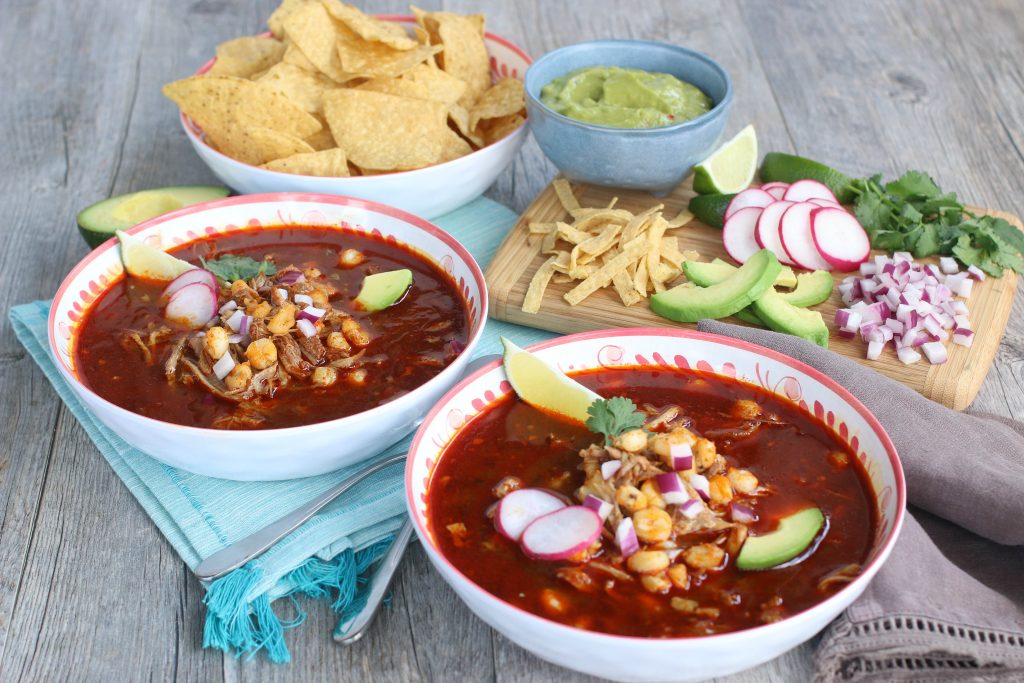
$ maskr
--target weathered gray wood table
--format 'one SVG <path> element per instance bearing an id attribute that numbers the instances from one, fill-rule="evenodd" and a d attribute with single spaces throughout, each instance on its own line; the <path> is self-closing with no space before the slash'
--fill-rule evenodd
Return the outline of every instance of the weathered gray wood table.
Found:
<path id="1" fill-rule="evenodd" d="M 213 181 L 178 127 L 175 109 L 159 93 L 160 84 L 189 73 L 210 56 L 216 42 L 260 29 L 275 1 L 161 0 L 70 2 L 0 1 L 0 236 L 0 680 L 121 680 L 580 680 L 519 650 L 476 619 L 434 573 L 418 546 L 410 549 L 391 603 L 362 644 L 346 649 L 328 638 L 336 618 L 320 603 L 310 605 L 308 624 L 288 637 L 295 662 L 286 666 L 242 661 L 201 648 L 201 587 L 95 450 L 18 344 L 5 315 L 11 305 L 51 296 L 67 271 L 86 251 L 73 226 L 76 210 L 102 197 L 145 187 Z M 515 40 L 535 56 L 568 43 L 607 37 L 647 38 L 684 44 L 712 54 L 731 71 L 737 90 L 730 130 L 754 122 L 763 150 L 791 151 L 830 162 L 854 175 L 922 168 L 970 203 L 1024 213 L 1024 80 L 1020 58 L 1024 37 L 1024 9 L 1019 2 L 909 2 L 878 0 L 855 3 L 765 2 L 553 2 L 445 2 L 447 9 L 486 12 L 489 27 Z M 997 414 L 1024 416 L 1024 299 L 1019 298 L 1001 352 L 974 406 Z M 555 172 L 531 141 L 488 195 L 522 211 Z M 811 647 L 805 646 L 735 680 L 803 680 L 809 678 Z M 402 1 L 366 2 L 369 11 L 403 12 Z"/>

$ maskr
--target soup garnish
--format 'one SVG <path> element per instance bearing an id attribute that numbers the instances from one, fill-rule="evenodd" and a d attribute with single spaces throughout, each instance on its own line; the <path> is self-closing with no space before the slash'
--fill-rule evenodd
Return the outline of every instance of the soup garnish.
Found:
<path id="1" fill-rule="evenodd" d="M 876 523 L 873 497 L 856 457 L 823 423 L 785 400 L 750 384 L 697 371 L 624 367 L 580 372 L 572 377 L 604 398 L 593 402 L 586 427 L 538 409 L 511 395 L 499 399 L 465 425 L 444 450 L 431 479 L 427 501 L 429 521 L 442 553 L 471 580 L 498 597 L 521 608 L 576 627 L 622 635 L 653 637 L 693 636 L 732 631 L 777 621 L 822 601 L 858 576 L 870 549 Z"/>

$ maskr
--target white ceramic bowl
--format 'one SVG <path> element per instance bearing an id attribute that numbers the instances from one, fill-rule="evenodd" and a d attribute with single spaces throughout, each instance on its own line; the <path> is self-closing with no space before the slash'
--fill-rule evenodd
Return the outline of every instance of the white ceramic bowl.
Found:
<path id="1" fill-rule="evenodd" d="M 198 155 L 221 181 L 239 193 L 248 194 L 286 191 L 344 195 L 388 204 L 428 219 L 447 213 L 481 195 L 513 160 L 528 135 L 525 124 L 502 140 L 455 160 L 416 170 L 369 176 L 337 177 L 304 176 L 267 170 L 235 160 L 217 151 L 205 143 L 200 129 L 182 114 L 180 118 L 185 132 Z M 523 50 L 507 39 L 488 32 L 485 37 L 493 78 L 522 77 L 532 61 Z M 415 23 L 413 16 L 383 15 L 380 19 L 411 25 Z M 204 73 L 214 64 L 212 59 L 196 73 Z"/>
<path id="2" fill-rule="evenodd" d="M 356 199 L 318 195 L 284 193 L 230 198 L 194 205 L 150 220 L 127 231 L 164 250 L 212 235 L 271 228 L 284 224 L 338 226 L 369 233 L 406 245 L 447 272 L 461 293 L 470 322 L 468 345 L 452 364 L 423 385 L 387 403 L 358 414 L 306 426 L 265 430 L 220 430 L 182 426 L 138 415 L 103 399 L 82 383 L 73 352 L 81 325 L 91 308 L 109 287 L 124 276 L 116 239 L 106 242 L 83 259 L 65 279 L 54 298 L 48 323 L 50 348 L 60 372 L 83 401 L 104 424 L 129 443 L 162 462 L 202 475 L 239 480 L 279 480 L 317 475 L 364 460 L 390 446 L 409 433 L 432 406 L 460 378 L 480 338 L 487 315 L 486 287 L 483 274 L 471 255 L 453 237 L 427 221 L 387 206 Z"/>
<path id="3" fill-rule="evenodd" d="M 559 338 L 529 348 L 542 358 L 568 371 L 599 367 L 625 366 L 694 368 L 744 380 L 789 399 L 818 416 L 856 451 L 868 474 L 878 506 L 879 525 L 864 571 L 855 581 L 816 606 L 772 624 L 731 633 L 702 637 L 664 639 L 624 637 L 572 628 L 529 613 L 492 596 L 457 570 L 440 552 L 426 514 L 426 496 L 434 468 L 444 448 L 472 417 L 512 390 L 499 363 L 493 363 L 465 379 L 433 408 L 416 434 L 406 467 L 407 504 L 417 533 L 433 565 L 475 614 L 501 633 L 539 657 L 565 667 L 604 678 L 623 681 L 693 681 L 737 672 L 770 660 L 814 636 L 858 597 L 889 555 L 902 523 L 905 506 L 905 488 L 902 470 L 894 448 L 879 423 L 860 402 L 832 380 L 808 366 L 773 351 L 741 341 L 691 331 L 650 328 L 595 331 Z"/>

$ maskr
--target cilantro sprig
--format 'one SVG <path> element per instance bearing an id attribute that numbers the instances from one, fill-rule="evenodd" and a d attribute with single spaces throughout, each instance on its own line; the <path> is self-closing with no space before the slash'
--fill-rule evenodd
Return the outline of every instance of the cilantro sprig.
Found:
<path id="1" fill-rule="evenodd" d="M 214 260 L 207 260 L 200 258 L 203 268 L 211 272 L 220 279 L 229 283 L 238 280 L 248 280 L 260 274 L 272 275 L 276 273 L 276 266 L 270 260 L 257 261 L 247 256 L 242 256 L 231 254 L 225 254 Z"/>
<path id="2" fill-rule="evenodd" d="M 646 415 L 638 410 L 634 402 L 627 398 L 621 397 L 613 397 L 608 399 L 597 399 L 589 406 L 587 411 L 590 416 L 584 425 L 593 432 L 604 435 L 606 445 L 611 443 L 613 438 L 627 431 L 642 427 L 646 421 Z"/>
<path id="3" fill-rule="evenodd" d="M 857 195 L 854 214 L 867 231 L 873 247 L 890 251 L 909 251 L 917 258 L 935 255 L 953 256 L 966 266 L 974 265 L 993 276 L 1001 276 L 1004 268 L 1024 273 L 1024 234 L 1002 218 L 976 215 L 967 210 L 954 193 L 942 191 L 930 176 L 920 171 L 909 171 L 898 179 L 883 185 L 881 175 L 852 181 L 851 187 Z"/>

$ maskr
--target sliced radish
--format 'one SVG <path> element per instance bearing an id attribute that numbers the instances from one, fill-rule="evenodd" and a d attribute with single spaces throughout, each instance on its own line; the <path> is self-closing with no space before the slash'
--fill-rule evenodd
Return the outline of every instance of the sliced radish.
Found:
<path id="1" fill-rule="evenodd" d="M 193 329 L 198 329 L 204 326 L 217 312 L 217 291 L 204 282 L 193 282 L 182 287 L 171 296 L 164 311 L 165 318 Z"/>
<path id="2" fill-rule="evenodd" d="M 168 301 L 172 295 L 189 284 L 198 283 L 204 283 L 216 292 L 218 288 L 218 283 L 215 276 L 209 271 L 199 268 L 194 268 L 187 271 L 170 282 L 160 296 L 163 301 Z"/>
<path id="3" fill-rule="evenodd" d="M 757 188 L 749 188 L 740 192 L 731 200 L 726 209 L 724 216 L 725 220 L 727 220 L 738 211 L 744 208 L 753 207 L 758 207 L 762 208 L 777 200 L 776 198 L 764 190 Z"/>
<path id="4" fill-rule="evenodd" d="M 813 203 L 817 205 L 822 207 L 843 208 L 842 205 L 835 201 L 815 197 L 807 200 L 808 202 Z"/>
<path id="5" fill-rule="evenodd" d="M 815 245 L 811 230 L 811 212 L 822 208 L 814 204 L 807 202 L 799 202 L 794 204 L 785 211 L 779 225 L 780 240 L 783 248 L 791 260 L 799 266 L 808 270 L 832 270 L 833 266 L 820 255 Z"/>
<path id="6" fill-rule="evenodd" d="M 813 198 L 829 200 L 838 204 L 838 200 L 828 187 L 818 181 L 810 180 L 801 180 L 791 184 L 784 194 L 783 199 L 796 202 L 808 201 Z"/>
<path id="7" fill-rule="evenodd" d="M 499 502 L 494 519 L 496 528 L 501 534 L 514 541 L 518 540 L 526 528 L 535 520 L 543 516 L 566 507 L 564 502 L 550 493 L 536 488 L 525 488 L 513 491 L 504 496 Z"/>
<path id="8" fill-rule="evenodd" d="M 870 241 L 864 229 L 854 216 L 842 209 L 832 208 L 818 208 L 810 214 L 811 222 L 811 231 L 816 248 L 821 256 L 838 270 L 843 271 L 857 270 L 860 263 L 866 261 L 870 255 Z"/>
<path id="9" fill-rule="evenodd" d="M 759 246 L 773 252 L 779 261 L 787 265 L 797 265 L 788 255 L 783 248 L 779 232 L 779 224 L 783 214 L 794 203 L 789 201 L 781 200 L 775 202 L 764 208 L 758 219 L 755 232 L 755 239 Z"/>
<path id="10" fill-rule="evenodd" d="M 777 199 L 782 199 L 789 186 L 789 183 L 778 181 L 764 184 L 759 188 L 767 192 Z"/>
<path id="11" fill-rule="evenodd" d="M 758 219 L 763 209 L 759 207 L 747 207 L 739 210 L 725 221 L 722 232 L 723 245 L 730 257 L 741 264 L 760 249 L 755 237 Z"/>
<path id="12" fill-rule="evenodd" d="M 526 527 L 521 536 L 521 546 L 526 554 L 533 559 L 548 560 L 561 560 L 566 559 L 590 547 L 601 534 L 603 523 L 599 515 L 592 509 L 582 506 L 572 506 L 555 511 L 538 518 Z"/>

